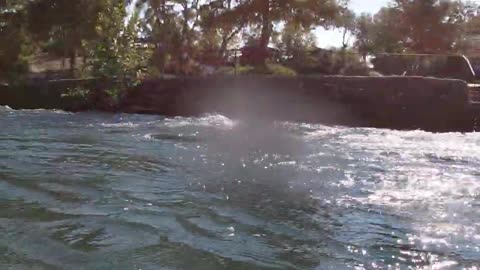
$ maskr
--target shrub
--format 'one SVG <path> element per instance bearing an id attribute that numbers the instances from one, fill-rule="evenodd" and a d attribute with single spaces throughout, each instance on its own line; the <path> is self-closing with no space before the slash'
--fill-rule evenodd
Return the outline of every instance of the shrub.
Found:
<path id="1" fill-rule="evenodd" d="M 266 67 L 266 74 L 273 75 L 291 77 L 293 77 L 297 75 L 296 71 L 288 67 L 278 64 L 267 64 Z"/>
<path id="2" fill-rule="evenodd" d="M 256 75 L 254 74 L 263 75 L 268 75 L 283 76 L 290 77 L 298 75 L 294 70 L 282 65 L 278 64 L 273 64 L 269 63 L 264 66 L 252 67 L 254 66 L 248 66 L 228 67 L 223 67 L 218 70 L 216 74 L 231 75 Z"/>
<path id="3" fill-rule="evenodd" d="M 335 75 L 360 75 L 367 76 L 370 70 L 361 59 L 358 54 L 347 51 L 332 51 L 319 49 L 314 51 L 297 53 L 295 56 L 290 58 L 285 61 L 285 64 L 301 74 L 312 74 Z"/>
<path id="4" fill-rule="evenodd" d="M 253 73 L 254 67 L 252 66 L 241 66 L 233 67 L 229 66 L 227 67 L 222 67 L 218 69 L 216 73 L 218 74 L 225 75 L 242 75 L 249 74 Z"/>

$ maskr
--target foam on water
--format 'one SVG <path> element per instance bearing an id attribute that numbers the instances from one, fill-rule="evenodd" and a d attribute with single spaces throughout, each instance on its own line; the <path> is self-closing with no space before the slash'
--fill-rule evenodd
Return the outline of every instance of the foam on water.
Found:
<path id="1" fill-rule="evenodd" d="M 447 253 L 451 251 L 473 253 L 473 257 L 480 259 L 478 251 L 480 230 L 478 225 L 480 190 L 480 134 L 476 133 L 465 134 L 453 133 L 436 134 L 422 131 L 399 131 L 368 129 L 359 129 L 355 132 L 351 129 L 323 128 L 307 133 L 307 137 L 312 140 L 335 134 L 342 145 L 348 145 L 350 159 L 362 161 L 366 168 L 376 168 L 373 172 L 362 177 L 358 175 L 358 167 L 352 171 L 358 185 L 368 194 L 352 198 L 370 208 L 379 209 L 392 215 L 397 215 L 410 220 L 411 232 L 398 241 L 424 251 L 429 255 L 430 266 L 424 269 L 457 269 L 458 262 L 428 253 L 433 252 Z"/>
<path id="2" fill-rule="evenodd" d="M 21 109 L 15 110 L 9 107 L 10 106 L 5 106 L 6 110 L 13 111 L 23 112 L 32 113 L 37 113 L 35 114 L 41 113 L 60 114 L 73 114 L 72 112 L 68 112 L 63 110 L 55 109 Z"/>
<path id="3" fill-rule="evenodd" d="M 208 114 L 200 118 L 194 117 L 189 118 L 187 117 L 181 117 L 169 118 L 165 119 L 165 125 L 169 127 L 176 128 L 178 127 L 193 126 L 214 127 L 224 129 L 230 129 L 235 126 L 238 122 L 219 114 Z"/>
<path id="4" fill-rule="evenodd" d="M 119 128 L 134 128 L 139 126 L 139 124 L 137 124 L 130 122 L 126 122 L 122 123 L 103 123 L 100 125 L 104 127 Z"/>

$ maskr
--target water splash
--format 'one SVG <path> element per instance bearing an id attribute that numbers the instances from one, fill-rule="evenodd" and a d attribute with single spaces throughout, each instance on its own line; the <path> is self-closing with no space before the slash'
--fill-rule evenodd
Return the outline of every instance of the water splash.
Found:
<path id="1" fill-rule="evenodd" d="M 8 106 L 0 106 L 0 112 L 3 111 L 15 111 L 13 109 Z"/>

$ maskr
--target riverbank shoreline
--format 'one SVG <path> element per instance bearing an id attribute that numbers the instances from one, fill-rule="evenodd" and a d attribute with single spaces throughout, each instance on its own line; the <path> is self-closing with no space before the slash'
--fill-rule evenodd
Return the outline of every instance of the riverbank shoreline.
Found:
<path id="1" fill-rule="evenodd" d="M 436 132 L 470 132 L 476 130 L 476 122 L 480 115 L 479 106 L 472 106 L 468 84 L 463 80 L 399 76 L 377 77 L 345 76 L 309 76 L 287 77 L 263 76 L 213 76 L 146 80 L 134 87 L 128 89 L 115 100 L 105 92 L 119 83 L 113 81 L 93 79 L 85 80 L 40 81 L 24 85 L 20 90 L 6 85 L 0 88 L 0 105 L 6 105 L 15 109 L 59 109 L 76 112 L 90 110 L 142 114 L 156 114 L 168 116 L 197 116 L 208 113 L 219 113 L 228 117 L 318 123 L 359 127 L 370 127 L 409 130 L 419 129 Z M 72 89 L 90 89 L 90 95 L 81 102 L 71 96 Z"/>

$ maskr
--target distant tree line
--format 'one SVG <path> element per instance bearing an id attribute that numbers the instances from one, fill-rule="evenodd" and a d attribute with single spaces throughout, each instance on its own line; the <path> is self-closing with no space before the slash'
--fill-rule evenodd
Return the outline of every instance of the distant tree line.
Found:
<path id="1" fill-rule="evenodd" d="M 364 14 L 357 17 L 352 31 L 356 38 L 355 47 L 363 55 L 383 52 L 388 53 L 419 53 L 440 54 L 462 52 L 465 48 L 468 35 L 480 34 L 480 10 L 478 5 L 473 2 L 439 0 L 394 0 L 390 6 L 382 8 L 376 15 Z"/>
<path id="2" fill-rule="evenodd" d="M 301 73 L 354 74 L 365 72 L 365 66 L 355 53 L 365 60 L 370 55 L 381 53 L 427 53 L 442 54 L 463 52 L 467 45 L 467 37 L 480 33 L 480 9 L 475 3 L 456 0 L 394 0 L 376 14 L 356 14 L 348 8 L 348 0 L 113 0 L 0 0 L 0 80 L 28 72 L 28 60 L 40 52 L 68 61 L 71 76 L 115 77 L 128 80 L 168 73 L 181 74 L 193 74 L 201 72 L 201 64 L 229 65 L 232 48 L 244 48 L 240 54 L 253 56 L 239 64 L 252 67 L 238 70 L 255 72 L 286 71 L 281 66 Z M 318 27 L 341 29 L 343 34 L 342 46 L 333 54 L 316 48 L 314 30 Z M 78 59 L 83 61 L 80 69 Z"/>

